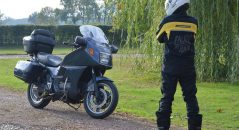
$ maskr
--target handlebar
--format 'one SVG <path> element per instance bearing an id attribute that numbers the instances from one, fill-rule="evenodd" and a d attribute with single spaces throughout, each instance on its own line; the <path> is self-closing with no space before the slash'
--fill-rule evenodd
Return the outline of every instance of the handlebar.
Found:
<path id="1" fill-rule="evenodd" d="M 63 42 L 63 45 L 72 46 L 76 48 L 80 47 L 79 46 L 78 44 L 74 43 Z"/>
<path id="2" fill-rule="evenodd" d="M 74 46 L 72 47 L 76 48 L 83 48 L 87 46 L 87 42 L 86 42 L 85 38 L 84 38 L 80 36 L 76 36 L 74 43 L 71 43 L 63 42 L 64 45 Z"/>

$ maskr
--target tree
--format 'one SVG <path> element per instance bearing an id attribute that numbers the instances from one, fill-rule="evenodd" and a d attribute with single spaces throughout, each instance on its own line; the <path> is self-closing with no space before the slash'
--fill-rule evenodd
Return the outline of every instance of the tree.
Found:
<path id="1" fill-rule="evenodd" d="M 93 17 L 94 12 L 94 8 L 96 8 L 97 3 L 96 5 L 95 0 L 78 0 L 79 4 L 79 8 L 78 6 L 81 16 L 81 17 L 83 21 L 83 23 L 89 23 L 90 21 Z"/>
<path id="2" fill-rule="evenodd" d="M 101 21 L 102 16 L 101 9 L 102 11 L 102 6 L 100 6 L 97 4 L 95 4 L 94 11 L 93 10 L 95 17 L 95 22 L 96 20 L 99 24 Z"/>
<path id="3" fill-rule="evenodd" d="M 83 23 L 88 23 L 98 21 L 100 21 L 101 16 L 99 11 L 100 9 L 97 3 L 96 4 L 96 0 L 61 0 L 61 3 L 64 7 L 64 14 L 66 17 L 66 18 L 71 20 L 73 24 L 76 24 L 77 21 L 81 21 Z"/>
<path id="4" fill-rule="evenodd" d="M 239 80 L 239 30 L 238 32 L 239 24 L 239 1 L 233 0 L 192 0 L 189 12 L 190 14 L 198 18 L 199 22 L 196 44 L 196 62 L 198 78 L 199 80 L 208 81 L 230 81 L 235 82 Z M 163 46 L 158 44 L 158 42 L 155 37 L 155 33 L 158 29 L 158 25 L 165 15 L 164 4 L 164 0 L 117 0 L 117 11 L 114 20 L 114 28 L 126 29 L 128 36 L 127 41 L 127 45 L 133 44 L 139 46 L 137 47 L 145 53 L 151 55 L 146 59 L 142 58 L 137 61 L 140 65 L 148 69 L 161 71 L 161 67 Z"/>
<path id="5" fill-rule="evenodd" d="M 33 13 L 29 16 L 28 21 L 33 24 L 38 24 L 38 14 L 39 13 L 35 12 Z"/>
<path id="6" fill-rule="evenodd" d="M 102 8 L 103 8 L 103 13 L 102 11 L 103 14 L 104 24 L 112 24 L 112 21 L 113 15 L 116 11 L 116 1 L 114 0 L 106 0 L 108 1 L 104 1 L 104 4 Z"/>
<path id="7" fill-rule="evenodd" d="M 40 21 L 46 25 L 56 25 L 58 22 L 55 15 L 54 9 L 50 7 L 46 7 L 44 8 L 40 11 L 39 16 L 38 16 Z"/>
<path id="8" fill-rule="evenodd" d="M 56 20 L 60 22 L 64 22 L 67 23 L 68 22 L 67 19 L 67 12 L 64 10 L 56 8 L 54 11 L 55 12 L 55 16 Z"/>
<path id="9" fill-rule="evenodd" d="M 55 10 L 53 8 L 49 7 L 44 7 L 46 8 L 42 8 L 42 10 L 38 13 L 39 12 L 35 12 L 29 16 L 28 21 L 34 24 L 41 25 L 54 25 L 58 24 L 58 20 L 59 21 L 56 16 Z"/>
<path id="10" fill-rule="evenodd" d="M 61 0 L 61 5 L 65 6 L 64 7 L 64 12 L 63 14 L 64 18 L 67 18 L 63 21 L 67 21 L 68 17 L 73 23 L 73 24 L 77 24 L 75 23 L 80 19 L 79 16 L 79 7 L 78 9 L 79 0 Z"/>
<path id="11" fill-rule="evenodd" d="M 0 10 L 0 25 L 3 25 L 4 23 L 5 18 L 3 12 L 2 14 Z"/>

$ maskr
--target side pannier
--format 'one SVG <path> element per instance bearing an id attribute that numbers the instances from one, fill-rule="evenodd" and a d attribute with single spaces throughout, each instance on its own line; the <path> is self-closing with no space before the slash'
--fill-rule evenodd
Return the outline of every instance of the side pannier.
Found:
<path id="1" fill-rule="evenodd" d="M 33 83 L 37 82 L 38 76 L 39 78 L 42 74 L 44 70 L 44 68 L 39 64 L 35 62 L 25 61 L 19 61 L 16 65 L 14 69 L 14 76 L 28 83 Z"/>

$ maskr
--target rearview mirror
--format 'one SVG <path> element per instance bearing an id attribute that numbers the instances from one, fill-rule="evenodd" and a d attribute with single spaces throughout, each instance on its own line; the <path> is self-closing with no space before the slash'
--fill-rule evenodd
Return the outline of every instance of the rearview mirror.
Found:
<path id="1" fill-rule="evenodd" d="M 118 52 L 118 47 L 114 45 L 111 45 L 111 51 L 114 55 L 115 54 Z"/>

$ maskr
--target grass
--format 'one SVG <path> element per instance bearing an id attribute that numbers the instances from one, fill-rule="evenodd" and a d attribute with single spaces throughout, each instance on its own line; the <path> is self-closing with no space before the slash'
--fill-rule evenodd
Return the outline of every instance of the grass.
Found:
<path id="1" fill-rule="evenodd" d="M 0 59 L 0 86 L 5 86 L 6 88 L 6 86 L 10 88 L 10 89 L 17 90 L 26 90 L 26 84 L 23 82 L 14 77 L 13 73 L 14 69 L 15 66 L 18 60 L 21 60 L 19 59 Z"/>
<path id="2" fill-rule="evenodd" d="M 140 117 L 153 121 L 155 121 L 155 112 L 158 108 L 158 102 L 161 96 L 160 89 L 160 73 L 152 72 L 148 73 L 133 71 L 130 69 L 135 65 L 129 60 L 120 60 L 120 58 L 114 58 L 114 69 L 107 71 L 106 76 L 114 80 L 119 89 L 120 97 L 119 103 L 116 111 L 120 113 L 124 113 L 135 116 Z M 197 97 L 199 101 L 201 113 L 204 115 L 203 122 L 203 129 L 208 130 L 239 130 L 239 84 L 221 83 L 197 83 L 198 91 Z M 16 90 L 25 91 L 27 85 L 13 76 L 13 69 L 18 59 L 2 59 L 0 62 L 0 86 L 6 86 L 11 89 Z M 181 90 L 179 85 L 177 91 L 175 95 L 175 100 L 173 104 L 172 124 L 178 126 L 186 127 L 187 125 L 185 104 L 183 100 Z"/>

